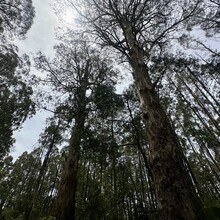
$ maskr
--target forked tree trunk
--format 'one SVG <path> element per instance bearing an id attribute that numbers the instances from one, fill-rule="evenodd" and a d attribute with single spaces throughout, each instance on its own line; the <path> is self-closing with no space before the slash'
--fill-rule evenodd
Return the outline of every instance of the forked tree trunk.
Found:
<path id="1" fill-rule="evenodd" d="M 153 83 L 152 83 L 146 66 L 144 60 L 143 51 L 133 44 L 129 56 L 129 62 L 133 69 L 133 76 L 141 104 L 141 108 L 143 115 L 150 151 L 150 166 L 153 177 L 155 188 L 158 208 L 159 218 L 161 220 L 186 220 L 205 219 L 200 216 L 202 211 L 202 206 L 184 162 L 184 157 L 178 139 L 167 115 L 160 103 L 158 96 L 155 91 Z"/>

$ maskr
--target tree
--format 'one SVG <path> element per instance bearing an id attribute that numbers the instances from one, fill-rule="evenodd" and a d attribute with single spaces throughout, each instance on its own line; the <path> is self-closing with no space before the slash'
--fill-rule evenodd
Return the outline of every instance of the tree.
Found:
<path id="1" fill-rule="evenodd" d="M 211 0 L 207 0 L 209 1 L 205 1 L 205 8 L 207 12 L 202 14 L 203 15 L 199 14 L 198 17 L 199 24 L 201 24 L 202 29 L 205 31 L 207 36 L 210 37 L 214 35 L 219 33 L 220 29 L 220 16 L 219 9 L 220 5 L 219 1 Z"/>
<path id="2" fill-rule="evenodd" d="M 63 139 L 61 133 L 62 129 L 62 124 L 58 117 L 59 116 L 53 116 L 55 117 L 48 119 L 49 123 L 44 132 L 41 136 L 39 140 L 39 144 L 42 145 L 37 148 L 41 148 L 42 154 L 40 160 L 42 157 L 42 164 L 40 168 L 38 173 L 36 175 L 36 181 L 32 185 L 34 189 L 29 204 L 26 208 L 24 216 L 26 220 L 32 219 L 36 219 L 37 217 L 42 216 L 43 213 L 46 212 L 45 209 L 48 210 L 50 206 L 50 204 L 45 205 L 44 198 L 42 199 L 43 201 L 39 208 L 39 198 L 40 198 L 44 197 L 42 191 L 47 193 L 48 195 L 50 190 L 52 191 L 55 189 L 46 187 L 46 191 L 45 188 L 45 181 L 47 184 L 51 183 L 53 187 L 54 187 L 56 181 L 56 177 L 55 178 L 55 182 L 50 183 L 52 182 L 51 181 L 54 177 L 58 175 L 59 174 L 54 175 L 54 172 L 50 173 L 50 175 L 47 173 L 51 172 L 51 164 L 53 163 L 54 157 L 56 157 L 57 151 L 57 146 L 58 146 L 62 143 Z M 58 168 L 55 168 L 55 173 L 59 170 Z M 58 122 L 53 118 L 58 118 Z M 55 162 L 56 163 L 60 162 L 56 159 Z M 35 210 L 34 214 L 33 210 Z M 50 195 L 47 196 L 50 197 Z M 35 211 L 38 210 L 37 212 Z"/>
<path id="3" fill-rule="evenodd" d="M 146 181 L 146 169 L 139 153 L 138 152 L 139 148 L 135 137 L 137 132 L 142 136 L 142 132 L 137 131 L 134 135 L 130 129 L 131 125 L 129 112 L 124 104 L 119 104 L 119 94 L 115 97 L 114 93 L 110 92 L 110 88 L 105 89 L 98 87 L 97 94 L 95 93 L 96 100 L 100 103 L 98 106 L 102 108 L 101 113 L 99 108 L 97 112 L 91 112 L 93 121 L 89 128 L 84 131 L 86 138 L 82 143 L 83 150 L 81 154 L 79 169 L 79 185 L 77 195 L 77 218 L 84 219 L 92 218 L 93 219 L 141 219 L 150 216 L 154 219 L 155 214 L 155 210 L 151 209 L 151 201 L 148 200 L 148 181 Z M 127 98 L 131 103 L 133 113 L 137 111 L 137 103 L 133 103 L 128 96 Z M 103 99 L 103 103 L 107 105 L 101 105 Z M 112 115 L 112 109 L 115 114 Z M 141 139 L 139 144 L 142 144 Z M 112 106 L 118 106 L 115 108 Z"/>
<path id="4" fill-rule="evenodd" d="M 1 169 L 0 176 L 0 181 L 1 185 L 0 190 L 1 197 L 0 202 L 0 215 L 1 217 L 3 207 L 4 207 L 6 201 L 8 196 L 11 189 L 10 190 L 11 185 L 10 182 L 10 178 L 8 178 L 8 176 L 12 169 L 13 168 L 12 163 L 13 158 L 10 156 L 6 156 L 2 162 L 1 161 L 0 168 Z"/>
<path id="5" fill-rule="evenodd" d="M 108 60 L 102 59 L 95 50 L 84 42 L 65 41 L 56 47 L 56 55 L 55 60 L 51 61 L 41 54 L 35 59 L 36 66 L 43 71 L 48 73 L 47 77 L 42 81 L 49 82 L 56 93 L 54 96 L 61 94 L 63 98 L 59 100 L 59 103 L 57 109 L 58 113 L 63 114 L 63 119 L 66 123 L 69 129 L 70 134 L 69 139 L 68 153 L 67 153 L 65 165 L 58 192 L 56 214 L 56 219 L 63 220 L 73 219 L 75 215 L 75 206 L 78 177 L 77 179 L 78 171 L 78 166 L 80 155 L 81 144 L 83 139 L 86 139 L 84 132 L 89 112 L 94 105 L 94 101 L 92 100 L 93 94 L 97 87 L 100 83 L 105 84 L 113 83 L 116 73 L 110 65 Z"/>
<path id="6" fill-rule="evenodd" d="M 147 1 L 143 0 L 133 1 L 134 0 L 126 1 L 121 0 L 117 1 L 108 0 L 105 1 L 93 0 L 80 1 L 85 4 L 85 13 L 82 15 L 90 25 L 88 29 L 97 36 L 102 45 L 113 47 L 122 54 L 129 63 L 132 68 L 132 73 L 139 98 L 147 134 L 147 141 L 149 144 L 150 158 L 150 166 L 155 186 L 158 210 L 160 219 L 202 219 L 203 217 L 199 216 L 202 211 L 202 206 L 189 175 L 182 150 L 176 134 L 164 109 L 155 88 L 158 80 L 152 82 L 153 74 L 149 70 L 149 64 L 152 56 L 157 56 L 167 48 L 165 46 L 169 44 L 171 35 L 178 34 L 177 30 L 184 27 L 192 16 L 200 12 L 199 1 L 182 1 L 177 3 L 171 0 L 163 1 Z"/>
<path id="7" fill-rule="evenodd" d="M 35 112 L 33 103 L 31 97 L 33 92 L 31 87 L 27 85 L 25 81 L 27 77 L 29 72 L 30 64 L 29 60 L 27 56 L 23 56 L 23 59 L 19 58 L 17 54 L 14 52 L 14 48 L 2 46 L 0 48 L 0 150 L 0 159 L 8 152 L 14 141 L 12 137 L 13 131 L 19 128 L 24 121 Z"/>
<path id="8" fill-rule="evenodd" d="M 32 88 L 27 85 L 26 79 L 29 72 L 30 64 L 27 54 L 20 58 L 17 54 L 17 47 L 7 42 L 14 37 L 24 37 L 27 32 L 30 28 L 33 22 L 34 14 L 34 10 L 32 5 L 32 1 L 20 0 L 2 0 L 0 3 L 0 37 L 1 35 L 0 44 L 0 149 L 0 159 L 8 152 L 14 141 L 12 137 L 13 131 L 19 128 L 26 118 L 34 113 L 34 106 L 31 100 Z"/>
<path id="9" fill-rule="evenodd" d="M 1 35 L 7 38 L 18 37 L 25 37 L 25 36 L 27 32 L 30 28 L 33 22 L 34 14 L 35 16 L 34 9 L 32 4 L 32 0 L 2 0 L 0 3 L 0 25 Z"/>
<path id="10" fill-rule="evenodd" d="M 1 181 L 1 188 L 0 188 L 2 197 L 1 198 L 1 219 L 7 220 L 12 219 L 29 219 L 36 220 L 42 217 L 47 217 L 51 216 L 55 201 L 55 197 L 59 181 L 60 173 L 60 169 L 63 163 L 63 159 L 61 154 L 58 149 L 55 145 L 58 143 L 56 142 L 51 151 L 49 156 L 49 160 L 45 169 L 43 160 L 47 159 L 47 152 L 45 156 L 45 152 L 48 146 L 41 146 L 42 143 L 30 153 L 24 152 L 15 162 L 11 164 L 10 157 L 5 158 L 5 164 L 2 168 Z M 48 134 L 48 140 L 53 135 Z M 46 132 L 41 135 L 46 135 L 47 131 Z M 45 170 L 43 174 L 41 170 Z M 39 177 L 40 173 L 42 176 Z M 6 167 L 8 164 L 8 168 Z"/>
<path id="11" fill-rule="evenodd" d="M 33 152 L 29 154 L 25 152 L 17 159 L 13 165 L 11 170 L 5 178 L 8 182 L 9 188 L 10 188 L 4 205 L 4 209 L 3 209 L 1 218 L 4 219 L 11 219 L 6 217 L 10 212 L 11 218 L 15 218 L 19 216 L 19 215 L 23 215 L 23 213 L 30 200 L 30 198 L 32 194 L 32 189 L 33 191 L 32 184 L 34 183 L 36 176 L 35 174 L 39 167 L 39 157 L 40 151 L 36 150 L 33 151 Z"/>
<path id="12" fill-rule="evenodd" d="M 199 59 L 192 58 L 187 59 L 186 57 L 176 55 L 175 57 L 168 55 L 165 57 L 156 58 L 152 63 L 150 72 L 165 72 L 163 80 L 166 84 L 164 87 L 162 83 L 158 89 L 167 111 L 172 118 L 172 119 L 185 153 L 188 155 L 189 171 L 198 192 L 204 203 L 204 207 L 210 207 L 209 198 L 214 199 L 219 194 L 218 190 L 219 180 L 219 164 L 218 166 L 219 156 L 218 148 L 219 142 L 219 130 L 218 121 L 220 116 L 218 111 L 219 105 L 218 97 L 219 91 L 218 70 L 215 66 L 214 61 L 212 64 L 200 63 Z M 205 174 L 208 169 L 212 171 L 213 177 L 208 179 Z M 210 191 L 210 195 L 209 197 L 205 189 L 204 183 Z M 219 205 L 217 201 L 216 204 L 212 203 L 213 207 L 211 208 L 216 209 Z M 199 172 L 194 168 L 196 167 L 201 171 Z M 198 163 L 202 164 L 198 167 Z"/>

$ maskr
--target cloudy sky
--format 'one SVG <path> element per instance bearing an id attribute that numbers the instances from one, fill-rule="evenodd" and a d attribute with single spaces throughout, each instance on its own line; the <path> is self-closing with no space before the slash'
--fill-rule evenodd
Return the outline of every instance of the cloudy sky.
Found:
<path id="1" fill-rule="evenodd" d="M 19 48 L 20 53 L 26 53 L 30 55 L 40 50 L 48 56 L 53 56 L 53 47 L 56 42 L 54 37 L 55 35 L 55 30 L 58 25 L 58 20 L 53 10 L 53 6 L 54 0 L 33 0 L 34 8 L 35 6 L 36 16 L 34 20 L 34 23 L 29 31 L 25 40 L 21 41 L 15 41 Z M 39 112 L 33 117 L 25 122 L 20 130 L 15 132 L 14 136 L 16 139 L 15 147 L 12 151 L 12 155 L 16 158 L 20 155 L 26 150 L 31 151 L 37 143 L 38 138 L 40 133 L 41 133 L 45 126 L 45 120 L 49 113 L 45 112 Z M 36 71 L 33 67 L 31 71 Z"/>
<path id="2" fill-rule="evenodd" d="M 67 25 L 69 26 L 74 19 L 74 14 L 73 9 L 69 8 L 62 10 L 62 19 L 65 20 L 61 22 L 61 18 L 58 19 L 53 10 L 55 1 L 60 1 L 58 0 L 33 0 L 34 8 L 35 6 L 36 16 L 34 20 L 34 23 L 29 31 L 25 40 L 15 42 L 19 49 L 19 54 L 27 53 L 32 57 L 36 52 L 41 51 L 48 56 L 53 56 L 54 52 L 53 47 L 57 42 L 55 39 L 56 28 L 60 26 Z M 11 153 L 14 158 L 15 159 L 25 151 L 30 151 L 37 146 L 37 142 L 40 134 L 45 127 L 46 123 L 46 118 L 51 115 L 50 113 L 45 111 L 38 112 L 30 119 L 26 120 L 22 127 L 19 131 L 14 132 L 14 136 L 16 140 L 14 148 Z M 125 84 L 129 84 L 130 80 L 130 77 L 125 77 L 124 82 Z M 36 70 L 32 67 L 31 69 L 32 73 L 42 74 Z M 118 88 L 118 92 L 122 92 L 122 88 L 119 84 Z M 72 22 L 71 26 L 74 24 Z"/>
<path id="3" fill-rule="evenodd" d="M 56 43 L 55 37 L 55 31 L 58 26 L 64 25 L 60 23 L 60 18 L 58 19 L 53 10 L 54 2 L 60 0 L 33 0 L 34 8 L 35 6 L 36 16 L 34 20 L 34 23 L 29 31 L 25 40 L 21 41 L 16 41 L 16 43 L 19 47 L 20 53 L 26 53 L 32 56 L 35 52 L 41 51 L 48 56 L 53 56 L 53 47 Z M 45 121 L 49 113 L 44 111 L 38 113 L 30 119 L 29 119 L 23 124 L 23 128 L 15 132 L 14 136 L 16 139 L 15 147 L 13 150 L 12 155 L 16 158 L 20 155 L 26 150 L 31 151 L 36 144 L 40 134 L 43 130 L 45 126 Z M 73 20 L 73 14 L 69 7 L 63 11 L 63 18 L 68 23 Z M 212 42 L 210 38 L 207 46 L 211 46 L 212 49 L 216 49 L 216 40 Z M 193 33 L 200 38 L 206 35 L 200 31 L 197 30 Z M 124 80 L 126 85 L 130 83 L 131 79 L 128 75 Z M 119 93 L 123 89 L 119 87 Z M 33 67 L 31 71 L 36 71 Z M 203 42 L 207 42 L 203 38 Z"/>

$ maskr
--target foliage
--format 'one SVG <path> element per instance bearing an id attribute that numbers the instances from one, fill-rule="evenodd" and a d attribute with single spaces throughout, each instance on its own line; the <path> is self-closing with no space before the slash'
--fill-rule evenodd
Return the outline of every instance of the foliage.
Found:
<path id="1" fill-rule="evenodd" d="M 33 22 L 34 14 L 34 10 L 32 5 L 32 1 L 20 0 L 2 0 L 0 3 L 0 37 L 1 35 L 0 44 L 0 150 L 0 159 L 8 152 L 14 141 L 12 137 L 14 130 L 19 128 L 26 118 L 34 113 L 34 106 L 31 99 L 32 89 L 26 80 L 30 69 L 30 62 L 28 56 L 19 57 L 17 54 L 17 48 L 8 41 L 15 37 L 25 37 Z"/>
<path id="2" fill-rule="evenodd" d="M 12 47 L 8 48 L 5 46 L 1 47 L 0 58 L 1 71 L 0 72 L 0 146 L 1 150 L 0 154 L 0 158 L 8 152 L 13 143 L 12 135 L 14 130 L 18 129 L 28 116 L 30 116 L 35 112 L 33 104 L 31 98 L 33 92 L 31 87 L 26 84 L 25 80 L 27 77 L 29 72 L 30 64 L 29 60 L 27 56 L 24 56 L 22 60 L 18 56 L 14 51 Z"/>
<path id="3" fill-rule="evenodd" d="M 2 35 L 7 38 L 18 37 L 24 37 L 31 26 L 33 22 L 34 14 L 35 16 L 34 9 L 32 4 L 32 0 L 2 0 L 0 3 L 0 12 L 1 10 L 0 17 L 0 25 L 1 35 Z"/>

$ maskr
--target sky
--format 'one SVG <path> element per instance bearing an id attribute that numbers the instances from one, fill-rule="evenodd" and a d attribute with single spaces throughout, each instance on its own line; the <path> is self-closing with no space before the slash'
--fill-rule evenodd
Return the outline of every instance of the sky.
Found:
<path id="1" fill-rule="evenodd" d="M 55 14 L 53 9 L 54 5 L 54 2 L 59 0 L 33 0 L 34 5 L 36 14 L 33 25 L 29 31 L 25 40 L 21 41 L 16 40 L 15 44 L 19 47 L 20 54 L 26 53 L 32 56 L 35 52 L 41 51 L 48 56 L 51 57 L 54 55 L 53 47 L 57 42 L 55 39 L 56 28 L 61 25 L 60 20 Z M 45 127 L 46 123 L 46 118 L 51 114 L 45 111 L 38 112 L 30 119 L 26 120 L 22 127 L 19 131 L 14 132 L 14 136 L 16 140 L 14 147 L 11 154 L 15 159 L 25 151 L 31 151 L 37 144 L 38 139 L 40 134 Z M 73 20 L 73 12 L 68 8 L 63 11 L 63 18 L 67 23 Z M 216 41 L 212 42 L 209 40 L 208 46 L 211 46 L 212 49 L 216 49 Z M 128 75 L 124 80 L 123 84 L 130 84 L 131 79 Z M 205 34 L 197 31 L 195 31 L 196 37 L 200 37 Z M 122 92 L 124 86 L 118 85 L 118 92 Z M 32 73 L 41 74 L 32 67 L 31 69 Z"/>
<path id="2" fill-rule="evenodd" d="M 52 57 L 54 53 L 53 47 L 58 41 L 55 40 L 55 36 L 56 30 L 59 26 L 63 25 L 60 18 L 58 18 L 53 9 L 54 7 L 54 2 L 60 0 L 33 0 L 34 5 L 36 14 L 33 25 L 29 31 L 25 40 L 16 40 L 15 43 L 19 48 L 19 53 L 21 54 L 25 53 L 33 57 L 34 54 L 39 51 L 43 52 L 47 57 Z M 35 147 L 37 147 L 37 143 L 39 138 L 40 133 L 44 130 L 46 123 L 46 119 L 52 114 L 43 110 L 37 112 L 31 119 L 27 119 L 23 124 L 20 130 L 14 132 L 14 137 L 16 141 L 11 151 L 11 154 L 15 160 L 19 156 L 25 151 L 30 152 Z M 69 25 L 74 20 L 73 11 L 69 8 L 62 11 L 62 18 L 64 19 L 65 25 Z M 132 78 L 126 75 L 122 83 L 128 85 Z M 124 87 L 123 85 L 119 84 L 117 88 L 117 92 L 121 93 Z M 32 73 L 37 74 L 42 74 L 33 67 L 31 69 Z"/>
<path id="3" fill-rule="evenodd" d="M 35 52 L 41 51 L 48 56 L 53 56 L 53 47 L 56 43 L 55 37 L 55 30 L 58 26 L 59 22 L 57 17 L 54 12 L 53 7 L 54 0 L 33 0 L 34 5 L 36 14 L 33 25 L 29 31 L 25 40 L 19 41 L 14 42 L 19 48 L 19 54 L 28 53 L 31 57 Z M 37 112 L 31 119 L 27 119 L 20 130 L 14 132 L 14 136 L 16 140 L 15 145 L 10 154 L 15 158 L 16 158 L 20 155 L 25 151 L 31 151 L 37 143 L 40 134 L 43 130 L 46 124 L 46 119 L 50 114 L 45 111 Z M 31 68 L 31 71 L 37 71 L 33 68 Z"/>

